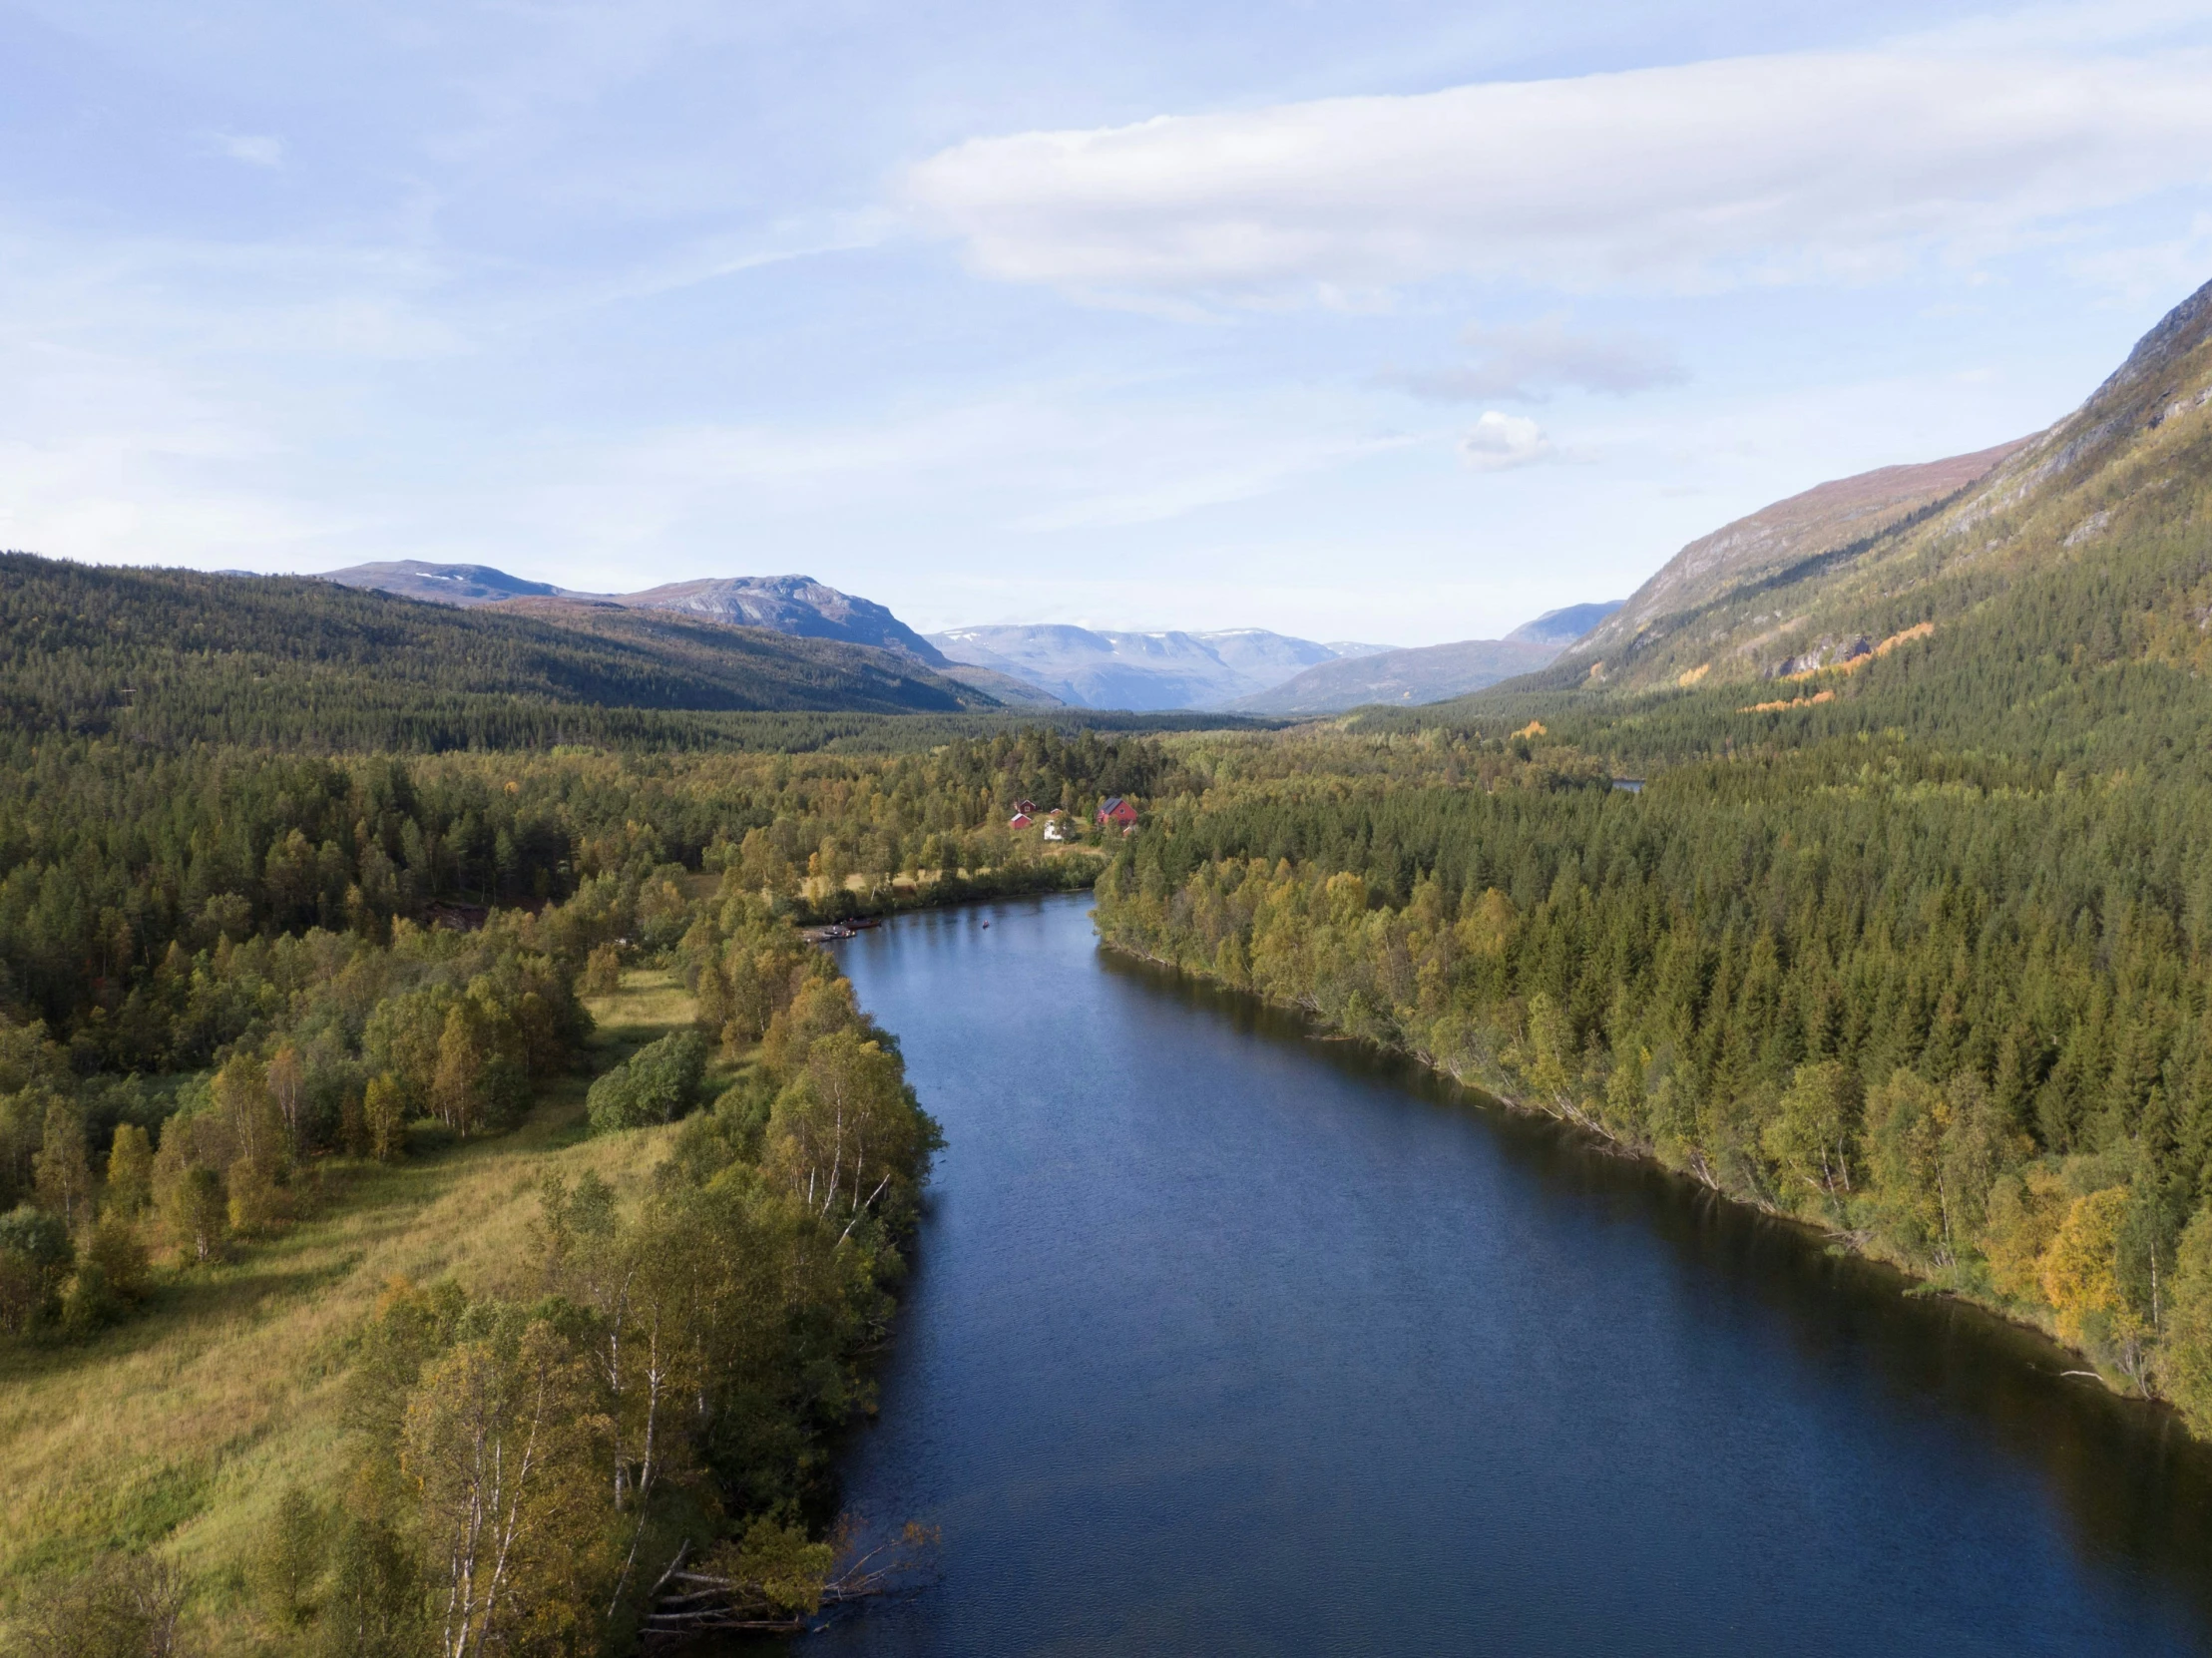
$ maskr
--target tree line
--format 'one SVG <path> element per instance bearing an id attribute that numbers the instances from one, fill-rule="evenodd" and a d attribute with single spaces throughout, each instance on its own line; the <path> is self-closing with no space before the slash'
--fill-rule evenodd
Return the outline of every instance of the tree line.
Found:
<path id="1" fill-rule="evenodd" d="M 1178 786 L 1155 738 L 1033 728 L 911 752 L 663 755 L 561 751 L 543 754 L 319 757 L 207 747 L 172 753 L 109 740 L 34 740 L 18 732 L 0 744 L 0 1014 L 44 1027 L 80 1069 L 155 1072 L 209 1064 L 236 1022 L 198 974 L 219 948 L 316 929 L 384 942 L 397 922 L 475 921 L 480 911 L 570 899 L 596 878 L 632 880 L 651 896 L 655 869 L 741 870 L 749 887 L 793 901 L 808 881 L 824 909 L 855 908 L 903 876 L 909 886 L 996 870 L 1015 885 L 1058 879 L 1037 838 L 1009 836 L 1006 820 L 1021 799 L 1066 806 L 1083 823 L 1104 794 L 1150 794 Z"/>
<path id="2" fill-rule="evenodd" d="M 1307 1010 L 1333 1028 L 1406 1049 L 1481 1087 L 1584 1125 L 1743 1200 L 1807 1219 L 1943 1285 L 2040 1321 L 2133 1388 L 2163 1392 L 2212 1430 L 2212 811 L 2194 782 L 2144 774 L 2068 775 L 2003 758 L 1867 735 L 1673 764 L 1636 793 L 1539 726 L 1305 739 L 1293 773 L 1262 752 L 1283 739 L 1193 739 L 1185 757 L 1212 785 L 1161 812 L 1099 882 L 1099 927 L 1108 942 Z"/>

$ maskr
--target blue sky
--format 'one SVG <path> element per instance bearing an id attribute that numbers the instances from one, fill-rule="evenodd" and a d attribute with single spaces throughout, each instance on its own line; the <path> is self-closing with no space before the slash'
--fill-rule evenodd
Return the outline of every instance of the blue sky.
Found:
<path id="1" fill-rule="evenodd" d="M 2212 275 L 2212 4 L 2057 7 L 1305 4 L 500 3 L 0 1 L 0 545 L 89 561 L 311 572 L 384 557 L 471 561 L 598 592 L 700 576 L 802 572 L 888 604 L 917 626 L 1048 620 L 1110 626 L 1239 626 L 1410 644 L 1495 634 L 1548 607 L 1626 594 L 1686 539 L 1823 478 L 1978 448 L 2041 427 L 2077 403 L 2160 313 Z"/>

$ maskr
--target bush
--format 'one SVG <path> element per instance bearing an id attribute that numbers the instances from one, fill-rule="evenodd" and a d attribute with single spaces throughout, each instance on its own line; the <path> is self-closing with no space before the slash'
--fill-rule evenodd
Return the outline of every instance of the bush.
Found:
<path id="1" fill-rule="evenodd" d="M 0 1217 L 0 1332 L 19 1333 L 49 1320 L 59 1312 L 59 1291 L 73 1264 L 74 1251 L 66 1228 L 58 1216 L 25 1204 Z"/>
<path id="2" fill-rule="evenodd" d="M 623 1065 L 597 1079 L 586 1098 L 591 1127 L 596 1134 L 673 1121 L 696 1097 L 705 1064 L 708 1046 L 699 1033 L 688 1031 L 667 1036 L 638 1051 Z"/>
<path id="3" fill-rule="evenodd" d="M 86 1571 L 72 1575 L 55 1571 L 33 1579 L 24 1588 L 17 1603 L 17 1629 L 24 1638 L 21 1649 L 49 1658 L 173 1658 L 179 1651 L 178 1625 L 184 1601 L 184 1581 L 174 1564 L 150 1555 L 110 1555 Z"/>
<path id="4" fill-rule="evenodd" d="M 61 1305 L 61 1325 L 70 1335 L 85 1336 L 122 1317 L 145 1292 L 148 1275 L 147 1251 L 131 1222 L 113 1213 L 104 1214 L 85 1236 L 78 1256 L 75 1273 L 63 1290 Z"/>
<path id="5" fill-rule="evenodd" d="M 576 989 L 580 997 L 599 998 L 615 995 L 620 989 L 622 970 L 621 956 L 615 946 L 605 943 L 589 951 L 585 970 Z"/>

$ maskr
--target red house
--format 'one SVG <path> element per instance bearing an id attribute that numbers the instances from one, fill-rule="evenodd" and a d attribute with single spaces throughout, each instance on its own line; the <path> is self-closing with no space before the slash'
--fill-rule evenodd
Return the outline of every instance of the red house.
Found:
<path id="1" fill-rule="evenodd" d="M 1009 819 L 1009 828 L 1018 830 L 1030 826 L 1033 820 L 1026 811 L 1018 811 Z"/>
<path id="2" fill-rule="evenodd" d="M 1096 819 L 1102 824 L 1112 824 L 1126 829 L 1135 827 L 1138 814 L 1132 803 L 1123 797 L 1111 797 L 1104 802 L 1099 809 Z"/>

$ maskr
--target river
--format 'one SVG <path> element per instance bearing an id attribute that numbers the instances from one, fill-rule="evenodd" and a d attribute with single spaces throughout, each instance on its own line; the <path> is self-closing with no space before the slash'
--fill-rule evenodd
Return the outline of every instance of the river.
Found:
<path id="1" fill-rule="evenodd" d="M 900 1038 L 914 1083 L 947 1132 L 875 1421 L 844 1450 L 847 1501 L 877 1520 L 921 1517 L 943 1528 L 938 1580 L 800 1641 L 803 1654 L 1363 1653 L 1541 1655 L 2170 1654 L 2212 1652 L 2212 1460 L 2161 1413 L 2063 1376 L 2056 1349 L 1970 1308 L 1901 1293 L 1904 1281 L 1672 1178 L 1231 996 L 1099 951 L 1083 895 L 909 916 L 838 947 L 864 1007 Z"/>

